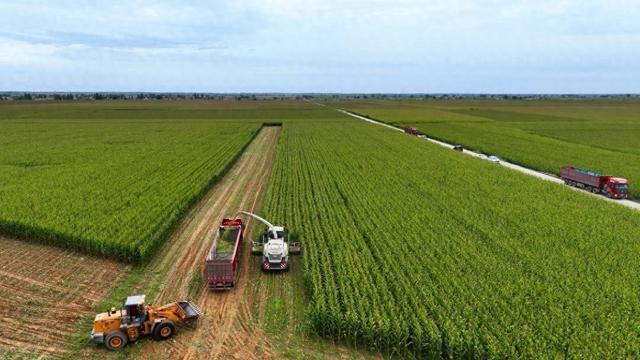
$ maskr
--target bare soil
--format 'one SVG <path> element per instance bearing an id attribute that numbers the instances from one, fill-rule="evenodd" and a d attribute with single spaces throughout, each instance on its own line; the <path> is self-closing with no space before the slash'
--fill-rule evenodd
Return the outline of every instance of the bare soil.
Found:
<path id="1" fill-rule="evenodd" d="M 131 267 L 115 261 L 97 258 L 58 248 L 0 237 L 0 334 L 0 347 L 4 351 L 21 351 L 41 354 L 45 357 L 57 357 L 64 356 L 72 334 L 76 332 L 78 320 L 91 312 L 93 307 L 108 295 L 112 288 L 122 280 Z"/>

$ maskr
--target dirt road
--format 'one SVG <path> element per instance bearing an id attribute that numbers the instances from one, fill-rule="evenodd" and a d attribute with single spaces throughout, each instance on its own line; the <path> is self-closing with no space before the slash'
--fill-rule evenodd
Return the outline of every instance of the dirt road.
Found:
<path id="1" fill-rule="evenodd" d="M 199 327 L 193 330 L 183 327 L 171 341 L 157 342 L 147 337 L 128 347 L 129 357 L 152 359 L 230 358 L 252 358 L 252 353 L 269 354 L 269 343 L 259 340 L 260 329 L 251 322 L 252 316 L 243 299 L 247 294 L 248 275 L 251 262 L 250 246 L 243 246 L 241 256 L 239 282 L 234 290 L 222 292 L 208 292 L 202 278 L 205 257 L 217 228 L 224 217 L 234 217 L 240 209 L 253 210 L 259 206 L 271 169 L 280 132 L 280 127 L 264 127 L 229 171 L 198 203 L 183 220 L 179 227 L 154 258 L 143 270 L 145 276 L 135 287 L 134 293 L 148 293 L 157 288 L 156 295 L 147 300 L 155 305 L 182 299 L 194 299 L 205 313 Z M 86 347 L 83 356 L 95 358 L 119 358 L 117 354 L 107 352 L 103 347 Z M 245 245 L 251 240 L 255 232 L 251 219 L 246 219 L 248 231 L 245 236 Z M 252 297 L 251 301 L 262 301 Z"/>
<path id="2" fill-rule="evenodd" d="M 188 226 L 180 236 L 187 238 L 181 255 L 168 272 L 164 286 L 156 298 L 156 303 L 160 303 L 186 297 L 197 297 L 197 302 L 205 314 L 200 326 L 194 331 L 184 332 L 170 344 L 151 342 L 144 344 L 148 347 L 142 357 L 155 359 L 160 354 L 167 355 L 171 358 L 191 359 L 204 357 L 217 358 L 232 357 L 253 358 L 252 354 L 260 353 L 262 358 L 269 355 L 269 344 L 265 341 L 259 341 L 260 329 L 247 318 L 239 316 L 246 313 L 247 309 L 243 307 L 248 281 L 249 268 L 251 261 L 250 246 L 243 246 L 241 257 L 239 282 L 233 290 L 221 292 L 211 292 L 206 289 L 200 275 L 203 270 L 204 259 L 220 221 L 225 217 L 232 217 L 240 210 L 254 211 L 260 203 L 271 170 L 280 129 L 276 127 L 265 127 L 228 174 L 211 194 L 210 200 L 192 220 L 193 226 Z M 246 219 L 248 231 L 245 235 L 247 245 L 255 234 L 251 219 Z"/>

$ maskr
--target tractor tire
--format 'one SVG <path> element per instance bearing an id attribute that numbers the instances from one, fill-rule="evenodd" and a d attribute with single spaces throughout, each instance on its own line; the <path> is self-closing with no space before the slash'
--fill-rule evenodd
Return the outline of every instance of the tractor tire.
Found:
<path id="1" fill-rule="evenodd" d="M 160 341 L 165 340 L 171 338 L 174 334 L 176 330 L 175 326 L 172 321 L 168 320 L 164 320 L 157 325 L 156 326 L 153 333 L 155 339 Z"/>
<path id="2" fill-rule="evenodd" d="M 115 331 L 108 334 L 105 339 L 105 346 L 108 350 L 115 351 L 120 350 L 125 347 L 128 341 L 127 335 L 120 331 Z"/>

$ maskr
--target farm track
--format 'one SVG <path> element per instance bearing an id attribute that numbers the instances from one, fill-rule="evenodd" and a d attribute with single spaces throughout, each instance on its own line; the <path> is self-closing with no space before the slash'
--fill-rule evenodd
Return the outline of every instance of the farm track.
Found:
<path id="1" fill-rule="evenodd" d="M 516 164 L 501 160 L 500 165 L 519 172 L 547 181 L 564 185 L 564 181 L 556 176 L 545 173 Z M 636 210 L 640 210 L 640 202 L 629 200 L 618 200 L 609 198 L 580 189 L 579 188 L 571 187 L 571 189 L 587 194 L 594 197 Z M 403 129 L 369 118 L 341 109 L 336 110 L 344 114 L 366 122 L 384 127 L 395 131 L 404 132 Z M 449 149 L 453 149 L 454 145 L 425 136 L 425 140 Z M 481 154 L 464 148 L 463 153 L 475 157 L 480 157 Z"/>
<path id="2" fill-rule="evenodd" d="M 154 304 L 160 304 L 181 299 L 194 299 L 205 313 L 196 330 L 182 328 L 173 340 L 165 342 L 157 342 L 151 339 L 143 339 L 131 348 L 133 357 L 145 359 L 169 358 L 175 359 L 224 358 L 271 358 L 270 345 L 261 334 L 250 305 L 255 301 L 265 301 L 265 298 L 249 298 L 251 256 L 249 243 L 254 235 L 251 219 L 246 219 L 247 230 L 240 260 L 240 277 L 235 289 L 223 292 L 211 292 L 206 289 L 202 276 L 204 269 L 204 258 L 211 245 L 211 241 L 223 217 L 234 217 L 239 209 L 255 210 L 260 204 L 273 163 L 280 131 L 279 127 L 264 127 L 226 175 L 215 185 L 206 194 L 188 214 L 171 237 L 145 269 L 146 276 L 135 288 L 135 292 L 144 293 L 156 284 L 161 284 L 154 299 L 147 299 Z M 85 357 L 102 358 L 118 358 L 115 354 L 107 352 L 103 347 L 88 347 L 84 352 Z"/>
<path id="3" fill-rule="evenodd" d="M 38 353 L 45 357 L 57 358 L 66 355 L 71 336 L 77 329 L 78 320 L 90 313 L 93 307 L 106 297 L 113 286 L 124 278 L 131 266 L 114 261 L 97 258 L 58 248 L 0 237 L 0 298 L 0 324 L 0 358 L 3 349 Z"/>
<path id="4" fill-rule="evenodd" d="M 246 243 L 242 248 L 239 282 L 233 290 L 216 293 L 209 292 L 201 280 L 198 284 L 198 304 L 205 313 L 200 326 L 196 331 L 182 334 L 170 348 L 161 343 L 148 343 L 152 349 L 147 357 L 152 358 L 161 352 L 172 358 L 195 359 L 204 357 L 219 358 L 255 358 L 258 352 L 260 358 L 269 357 L 268 343 L 263 342 L 258 350 L 255 340 L 262 338 L 259 330 L 251 321 L 251 312 L 245 312 L 242 306 L 246 293 L 251 256 L 249 247 L 246 242 L 252 239 L 251 219 L 247 219 L 248 231 L 245 235 Z M 228 182 L 224 180 L 224 191 L 220 193 L 205 219 L 191 236 L 190 243 L 198 244 L 191 254 L 197 254 L 192 261 L 181 261 L 181 266 L 177 267 L 167 279 L 167 283 L 182 283 L 182 286 L 165 287 L 161 293 L 168 302 L 170 298 L 181 298 L 187 296 L 188 284 L 186 280 L 203 272 L 203 262 L 219 223 L 223 217 L 232 217 L 241 209 L 254 210 L 262 196 L 274 158 L 279 132 L 279 128 L 264 128 L 261 133 L 240 160 L 237 173 L 232 175 Z"/>

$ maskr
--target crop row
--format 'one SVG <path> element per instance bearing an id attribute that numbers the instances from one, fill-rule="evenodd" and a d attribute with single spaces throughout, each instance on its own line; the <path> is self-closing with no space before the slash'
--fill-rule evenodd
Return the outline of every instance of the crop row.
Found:
<path id="1" fill-rule="evenodd" d="M 304 241 L 304 279 L 312 299 L 306 317 L 318 334 L 359 347 L 365 346 L 388 353 L 419 357 L 522 358 L 618 358 L 639 356 L 638 322 L 634 315 L 640 296 L 640 286 L 637 280 L 640 220 L 634 212 L 461 155 L 406 136 L 352 120 L 321 123 L 288 123 L 284 126 L 265 204 L 270 219 L 287 224 Z"/>
<path id="2" fill-rule="evenodd" d="M 135 121 L 23 122 L 6 120 L 1 123 L 3 151 L 0 155 L 0 232 L 117 258 L 135 261 L 148 258 L 189 207 L 225 170 L 242 151 L 257 131 L 260 124 L 216 121 Z"/>
<path id="3" fill-rule="evenodd" d="M 388 123 L 403 126 L 408 123 L 415 125 L 428 135 L 451 143 L 455 143 L 490 154 L 495 154 L 512 162 L 557 175 L 562 167 L 569 165 L 627 178 L 630 182 L 630 192 L 633 197 L 640 198 L 640 149 L 637 142 L 640 137 L 640 125 L 637 119 L 626 113 L 630 108 L 640 112 L 639 103 L 624 103 L 607 106 L 586 102 L 571 104 L 553 104 L 541 102 L 514 108 L 519 111 L 496 110 L 507 105 L 494 103 L 474 103 L 470 109 L 462 103 L 439 104 L 399 103 L 390 106 L 379 102 L 363 105 L 344 103 L 345 107 Z"/>

